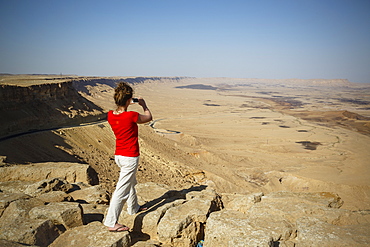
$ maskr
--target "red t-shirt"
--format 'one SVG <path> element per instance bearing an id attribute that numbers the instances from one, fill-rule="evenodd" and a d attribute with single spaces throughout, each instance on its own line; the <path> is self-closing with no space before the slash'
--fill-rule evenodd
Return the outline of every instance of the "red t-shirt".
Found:
<path id="1" fill-rule="evenodd" d="M 135 157 L 139 156 L 138 131 L 137 121 L 138 119 L 139 113 L 132 111 L 125 112 L 118 114 L 113 114 L 113 111 L 109 111 L 108 114 L 107 119 L 116 137 L 116 146 L 115 155 L 119 155 L 131 157 Z"/>

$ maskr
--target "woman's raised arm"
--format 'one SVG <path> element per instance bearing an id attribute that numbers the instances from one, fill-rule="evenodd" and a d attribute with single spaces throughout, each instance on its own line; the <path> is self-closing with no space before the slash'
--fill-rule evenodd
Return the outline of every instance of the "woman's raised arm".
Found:
<path id="1" fill-rule="evenodd" d="M 145 100 L 142 98 L 138 98 L 139 100 L 139 105 L 142 106 L 144 113 L 145 114 L 139 114 L 137 122 L 139 124 L 141 124 L 149 122 L 152 120 L 152 115 L 146 104 Z"/>

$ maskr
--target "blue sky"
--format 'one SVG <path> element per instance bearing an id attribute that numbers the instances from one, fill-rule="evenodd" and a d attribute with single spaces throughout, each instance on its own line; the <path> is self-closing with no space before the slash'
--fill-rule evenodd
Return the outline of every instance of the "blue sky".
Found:
<path id="1" fill-rule="evenodd" d="M 353 82 L 370 82 L 370 1 L 366 0 L 180 0 L 132 0 L 128 1 L 60 0 L 0 0 L 0 73 L 24 73 L 75 74 L 85 76 L 183 76 L 206 77 L 263 78 L 279 79 L 294 78 L 308 79 L 313 78 L 331 79 L 336 78 L 348 79 Z"/>

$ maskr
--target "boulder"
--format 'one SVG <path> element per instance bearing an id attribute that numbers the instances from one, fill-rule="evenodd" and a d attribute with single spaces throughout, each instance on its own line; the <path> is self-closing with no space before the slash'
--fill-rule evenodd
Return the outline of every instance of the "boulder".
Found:
<path id="1" fill-rule="evenodd" d="M 135 186 L 135 188 L 137 192 L 138 197 L 143 201 L 147 202 L 155 200 L 159 198 L 168 197 L 168 191 L 172 190 L 169 186 L 162 184 L 157 184 L 152 182 L 148 182 L 146 183 L 140 183 Z"/>
<path id="2" fill-rule="evenodd" d="M 216 192 L 214 189 L 209 188 L 205 186 L 200 186 L 198 187 L 194 187 L 187 190 L 185 190 L 186 200 L 199 199 L 212 202 L 211 203 L 211 207 L 210 212 L 217 210 L 219 210 L 223 207 L 222 203 L 221 198 Z"/>
<path id="3" fill-rule="evenodd" d="M 73 198 L 69 195 L 66 193 L 62 191 L 50 191 L 50 192 L 39 195 L 35 198 L 42 200 L 42 201 L 47 203 L 54 202 L 73 201 Z"/>
<path id="4" fill-rule="evenodd" d="M 96 204 L 80 204 L 81 207 L 82 205 L 83 211 L 83 220 L 84 224 L 86 224 L 96 221 L 102 222 L 104 217 L 104 215 L 108 207 L 108 205 Z"/>
<path id="5" fill-rule="evenodd" d="M 260 202 L 263 195 L 262 191 L 261 193 L 247 194 L 249 195 L 236 194 L 222 193 L 222 202 L 225 209 L 239 211 L 245 213 L 256 203 Z"/>
<path id="6" fill-rule="evenodd" d="M 35 207 L 30 210 L 29 215 L 31 219 L 48 219 L 52 221 L 56 225 L 63 225 L 67 229 L 71 229 L 71 228 L 83 225 L 83 215 L 82 208 L 79 203 L 67 202 L 56 202 L 41 206 Z"/>
<path id="7" fill-rule="evenodd" d="M 62 178 L 68 181 L 69 183 L 82 182 L 92 185 L 95 185 L 99 183 L 97 173 L 93 168 L 86 164 L 75 163 L 59 162 L 48 162 L 46 163 L 38 163 L 26 165 L 20 165 L 0 167 L 0 172 L 2 175 L 0 181 L 13 181 L 17 180 L 28 181 L 38 181 L 50 178 Z"/>
<path id="8" fill-rule="evenodd" d="M 150 240 L 146 241 L 139 241 L 132 245 L 132 247 L 158 247 L 163 246 L 159 241 L 153 240 Z"/>
<path id="9" fill-rule="evenodd" d="M 331 246 L 341 246 L 345 247 L 362 246 L 370 246 L 370 224 L 365 224 L 346 226 L 336 226 L 320 220 L 316 218 L 312 217 L 303 217 L 297 220 L 297 231 L 298 229 L 297 241 L 299 242 L 299 246 L 324 246 L 322 247 Z"/>
<path id="10" fill-rule="evenodd" d="M 23 181 L 18 180 L 14 181 L 10 181 L 0 182 L 0 189 L 2 192 L 17 193 L 24 193 L 24 192 L 28 187 L 34 183 L 34 181 Z"/>
<path id="11" fill-rule="evenodd" d="M 2 216 L 0 219 L 0 239 L 4 239 L 13 241 L 25 244 L 42 246 L 46 246 L 59 236 L 59 231 L 53 223 L 49 220 L 44 219 L 40 220 L 29 219 L 28 217 L 29 211 L 36 207 L 44 205 L 44 204 L 41 200 L 34 198 L 24 197 L 20 197 L 19 199 L 12 201 L 4 211 Z"/>
<path id="12" fill-rule="evenodd" d="M 7 156 L 0 155 L 0 166 L 6 166 L 7 165 L 6 162 Z"/>
<path id="13" fill-rule="evenodd" d="M 95 185 L 97 186 L 93 186 L 74 191 L 69 194 L 74 200 L 75 201 L 84 202 L 82 203 L 99 204 L 108 204 L 109 202 L 109 196 L 107 191 L 100 185 Z"/>
<path id="14" fill-rule="evenodd" d="M 169 208 L 177 206 L 185 202 L 185 196 L 186 190 L 171 190 L 168 186 L 161 184 L 157 184 L 151 182 L 143 184 L 138 184 L 136 188 L 138 199 L 140 205 L 144 205 L 149 209 L 134 215 L 130 215 L 126 212 L 127 207 L 126 203 L 124 206 L 118 222 L 122 222 L 126 225 L 133 229 L 134 231 L 143 233 L 151 236 L 151 238 L 157 238 L 157 227 L 158 223 L 165 213 Z"/>
<path id="15" fill-rule="evenodd" d="M 133 231 L 140 232 L 149 235 L 151 238 L 158 239 L 157 232 L 157 226 L 161 219 L 164 215 L 168 209 L 181 205 L 186 201 L 183 199 L 173 200 L 164 200 L 159 204 L 152 208 L 144 212 L 139 214 L 136 216 L 132 225 L 130 223 L 127 225 L 132 227 Z M 127 213 L 126 213 L 120 216 L 120 222 L 126 222 L 129 217 Z"/>
<path id="16" fill-rule="evenodd" d="M 0 239 L 0 246 L 7 247 L 25 247 L 25 245 L 20 243 L 8 240 L 2 239 Z M 32 245 L 32 246 L 30 245 L 26 245 L 29 247 L 37 247 L 39 246 Z"/>
<path id="17" fill-rule="evenodd" d="M 35 245 L 41 247 L 48 246 L 52 242 L 59 236 L 59 232 L 55 225 L 49 220 L 41 219 L 32 219 L 24 218 L 18 221 L 14 221 L 9 224 L 3 225 L 1 227 L 0 235 L 0 239 L 3 239 L 29 245 Z"/>
<path id="18" fill-rule="evenodd" d="M 68 191 L 74 187 L 65 180 L 54 178 L 56 179 L 49 179 L 37 182 L 31 181 L 19 181 L 21 180 L 14 181 L 0 182 L 0 190 L 4 192 L 11 193 L 23 193 L 34 196 L 45 202 L 52 202 L 71 201 L 73 198 L 63 191 Z"/>
<path id="19" fill-rule="evenodd" d="M 131 232 L 112 233 L 101 223 L 108 206 L 108 193 L 100 186 L 93 186 L 78 182 L 72 185 L 63 179 L 48 179 L 38 182 L 33 182 L 27 188 L 26 183 L 18 181 L 0 183 L 0 188 L 6 192 L 0 192 L 0 237 L 6 246 L 28 245 L 47 246 L 53 241 L 52 246 L 130 246 L 130 237 L 134 238 L 134 246 L 174 246 L 194 246 L 203 238 L 205 246 L 279 246 L 283 247 L 306 246 L 366 246 L 370 244 L 370 213 L 366 211 L 352 211 L 341 208 L 343 202 L 338 195 L 331 193 L 274 192 L 265 194 L 257 193 L 244 195 L 223 193 L 221 197 L 213 190 L 205 186 L 199 186 L 181 190 L 172 190 L 168 186 L 151 183 L 136 185 L 140 205 L 144 205 L 148 210 L 129 216 L 124 208 L 118 221 L 132 228 Z M 71 191 L 70 186 L 78 190 L 68 193 L 53 190 Z M 10 191 L 27 191 L 30 195 L 19 193 L 12 193 Z M 58 200 L 78 200 L 82 204 Z"/>
<path id="20" fill-rule="evenodd" d="M 130 235 L 128 231 L 120 232 L 109 232 L 105 226 L 101 223 L 96 221 L 86 225 L 77 227 L 69 230 L 64 233 L 53 242 L 49 247 L 66 247 L 64 246 L 73 247 L 100 246 L 109 247 L 129 247 L 131 244 L 131 239 Z"/>
<path id="21" fill-rule="evenodd" d="M 52 191 L 60 191 L 67 192 L 73 188 L 73 185 L 68 182 L 68 181 L 61 178 L 53 178 L 49 179 L 45 179 L 32 184 L 28 186 L 24 193 L 28 194 L 32 196 L 35 196 Z"/>
<path id="22" fill-rule="evenodd" d="M 208 216 L 212 211 L 217 210 L 216 205 L 219 205 L 219 196 L 212 190 L 204 190 L 200 191 L 194 191 L 187 194 L 188 201 L 178 206 L 169 208 L 165 213 L 163 217 L 160 221 L 157 227 L 158 235 L 160 241 L 171 244 L 175 246 L 194 246 L 204 235 L 204 226 Z"/>
<path id="23" fill-rule="evenodd" d="M 179 246 L 192 246 L 203 234 L 203 226 L 209 213 L 214 210 L 218 210 L 221 206 L 220 197 L 212 190 L 206 188 L 206 186 L 199 186 L 177 191 L 178 190 L 171 190 L 166 186 L 150 183 L 137 185 L 137 190 L 139 201 L 145 202 L 145 206 L 149 209 L 132 216 L 126 213 L 126 209 L 122 211 L 118 222 L 131 227 L 134 232 L 144 238 L 150 237 L 150 239 L 158 240 Z M 168 236 L 160 238 L 157 232 L 165 235 L 168 229 L 167 222 L 172 224 L 172 230 L 176 232 L 176 228 L 181 228 L 182 236 L 172 238 Z M 177 215 L 176 223 L 173 219 L 172 214 Z M 182 208 L 183 204 L 188 204 L 188 208 Z M 185 212 L 190 208 L 194 210 L 191 212 Z M 162 224 L 162 230 L 159 230 L 159 224 Z M 174 212 L 166 216 L 172 209 Z M 173 232 L 171 236 L 176 235 Z M 162 223 L 164 219 L 166 222 Z M 206 205 L 204 208 L 203 203 Z"/>
<path id="24" fill-rule="evenodd" d="M 329 196 L 329 194 L 294 192 L 274 192 L 266 195 L 261 198 L 261 202 L 254 205 L 246 212 L 252 217 L 284 217 L 285 220 L 294 223 L 301 217 L 314 215 L 318 218 L 331 224 L 340 221 L 341 214 L 347 210 L 342 210 L 334 207 L 330 207 L 330 203 L 337 199 L 336 195 Z"/>
<path id="25" fill-rule="evenodd" d="M 301 192 L 297 192 L 279 191 L 281 192 L 277 192 L 269 193 L 267 196 L 263 197 L 264 202 L 265 201 L 270 200 L 274 200 L 284 201 L 286 197 L 287 198 L 292 201 L 292 198 L 296 198 L 297 200 L 306 201 L 319 205 L 321 205 L 330 208 L 339 208 L 343 205 L 343 201 L 339 195 L 334 193 L 328 192 L 313 192 L 307 193 Z"/>
<path id="26" fill-rule="evenodd" d="M 8 207 L 4 210 L 2 217 L 0 219 L 0 226 L 4 226 L 12 224 L 15 222 L 14 224 L 21 224 L 21 223 L 24 219 L 28 217 L 28 214 L 31 209 L 35 207 L 44 205 L 44 204 L 41 200 L 34 198 L 23 198 L 14 201 L 10 203 Z"/>
<path id="27" fill-rule="evenodd" d="M 282 218 L 275 219 L 272 217 L 263 219 L 259 219 L 259 221 L 254 221 L 257 219 L 251 219 L 248 215 L 238 211 L 230 210 L 223 210 L 221 211 L 211 213 L 207 221 L 205 233 L 204 247 L 221 246 L 249 246 L 279 246 L 274 244 L 281 240 L 286 240 L 290 238 L 295 231 L 291 224 L 290 224 Z"/>
<path id="28" fill-rule="evenodd" d="M 343 204 L 337 195 L 330 193 L 305 193 L 283 192 L 274 192 L 261 197 L 261 201 L 248 206 L 247 210 L 238 210 L 238 207 L 230 207 L 230 203 L 236 200 L 229 200 L 224 204 L 226 209 L 232 208 L 233 210 L 223 210 L 219 212 L 213 212 L 207 220 L 205 234 L 205 247 L 210 246 L 329 246 L 364 246 L 369 243 L 370 222 L 368 216 L 365 212 L 353 212 L 338 208 Z M 234 195 L 238 202 L 242 201 L 241 195 Z M 247 204 L 250 200 L 246 200 Z M 233 198 L 229 196 L 228 199 Z"/>
<path id="29" fill-rule="evenodd" d="M 0 218 L 3 214 L 4 210 L 8 207 L 11 202 L 21 199 L 25 199 L 30 198 L 30 196 L 22 193 L 16 193 L 0 192 Z"/>

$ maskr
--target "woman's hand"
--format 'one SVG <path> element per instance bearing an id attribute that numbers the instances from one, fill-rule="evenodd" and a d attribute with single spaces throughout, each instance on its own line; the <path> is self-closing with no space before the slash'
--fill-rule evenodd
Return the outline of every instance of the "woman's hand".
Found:
<path id="1" fill-rule="evenodd" d="M 152 119 L 152 115 L 146 104 L 145 100 L 141 97 L 139 97 L 138 100 L 139 100 L 138 104 L 143 107 L 144 114 L 139 114 L 137 123 L 140 124 L 150 122 Z"/>
<path id="2" fill-rule="evenodd" d="M 146 103 L 144 99 L 141 97 L 136 98 L 138 99 L 138 104 L 144 108 L 145 106 L 146 108 Z"/>

